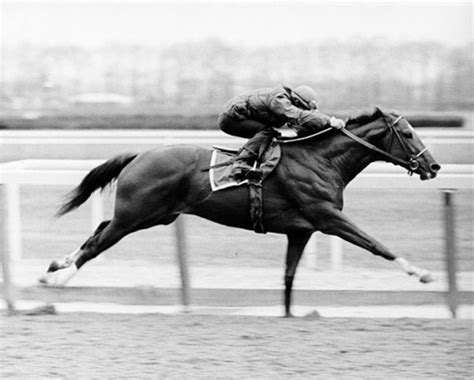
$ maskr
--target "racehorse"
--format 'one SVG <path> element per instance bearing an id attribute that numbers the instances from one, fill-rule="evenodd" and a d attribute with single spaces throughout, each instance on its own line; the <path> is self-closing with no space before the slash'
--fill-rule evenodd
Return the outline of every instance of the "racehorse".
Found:
<path id="1" fill-rule="evenodd" d="M 424 283 L 432 281 L 430 273 L 397 256 L 360 229 L 343 214 L 343 191 L 348 183 L 372 162 L 381 160 L 393 163 L 419 175 L 421 181 L 435 178 L 440 167 L 425 147 L 410 124 L 402 115 L 376 107 L 347 119 L 346 128 L 339 130 L 333 129 L 287 141 L 281 141 L 281 159 L 279 164 L 263 183 L 263 224 L 268 232 L 286 234 L 288 239 L 286 258 L 284 301 L 286 316 L 291 316 L 290 305 L 294 276 L 305 246 L 315 230 L 337 236 L 388 260 L 397 262 L 407 274 L 416 276 Z M 181 145 L 154 149 L 141 153 L 120 154 L 90 171 L 57 213 L 62 215 L 80 206 L 95 190 L 104 188 L 113 181 L 117 180 L 116 198 L 113 219 L 103 222 L 81 247 L 61 260 L 52 262 L 46 274 L 40 281 L 48 286 L 63 286 L 86 263 L 130 233 L 153 226 L 170 224 L 181 214 L 194 214 L 218 223 L 244 229 L 253 229 L 249 211 L 249 200 L 247 186 L 235 187 L 213 192 L 210 187 L 208 170 L 212 150 L 194 146 Z"/>

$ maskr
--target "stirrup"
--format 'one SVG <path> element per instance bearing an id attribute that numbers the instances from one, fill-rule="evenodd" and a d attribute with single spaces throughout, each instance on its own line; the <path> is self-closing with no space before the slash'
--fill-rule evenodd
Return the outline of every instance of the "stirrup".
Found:
<path id="1" fill-rule="evenodd" d="M 257 168 L 258 160 L 257 158 L 254 162 L 254 163 L 251 169 L 250 170 L 250 171 L 254 171 L 253 172 L 261 169 Z"/>
<path id="2" fill-rule="evenodd" d="M 263 181 L 262 180 L 263 174 L 262 168 L 261 170 L 257 165 L 258 164 L 257 159 L 254 163 L 253 167 L 246 173 L 245 172 L 245 177 L 249 180 L 254 183 Z"/>

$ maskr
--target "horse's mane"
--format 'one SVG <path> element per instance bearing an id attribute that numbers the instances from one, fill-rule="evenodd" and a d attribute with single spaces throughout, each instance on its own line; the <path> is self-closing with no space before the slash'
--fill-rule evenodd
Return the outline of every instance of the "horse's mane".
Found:
<path id="1" fill-rule="evenodd" d="M 389 111 L 385 110 L 378 106 L 373 106 L 373 107 L 362 109 L 351 115 L 346 119 L 346 126 L 355 125 L 362 125 L 367 124 L 379 118 L 389 119 L 389 115 L 395 115 L 394 111 Z M 305 138 L 311 136 L 320 135 L 314 131 L 309 130 L 304 133 L 299 133 L 297 139 L 289 138 L 284 138 L 281 140 L 288 140 L 290 141 L 297 140 L 300 138 Z M 321 138 L 324 138 L 328 135 L 324 132 L 330 131 L 328 130 L 322 132 Z"/>
<path id="2" fill-rule="evenodd" d="M 346 124 L 365 124 L 371 122 L 380 117 L 381 117 L 388 121 L 392 117 L 396 117 L 400 115 L 400 112 L 390 109 L 386 109 L 379 106 L 375 106 L 360 110 L 353 114 L 349 116 L 347 120 L 346 119 Z"/>
<path id="3" fill-rule="evenodd" d="M 353 114 L 347 119 L 346 124 L 365 124 L 370 122 L 374 120 L 379 117 L 384 116 L 384 113 L 379 106 L 375 106 L 367 109 L 360 110 Z"/>

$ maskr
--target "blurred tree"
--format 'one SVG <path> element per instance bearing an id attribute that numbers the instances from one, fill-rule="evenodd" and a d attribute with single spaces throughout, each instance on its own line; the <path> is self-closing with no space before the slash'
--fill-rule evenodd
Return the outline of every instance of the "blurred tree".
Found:
<path id="1" fill-rule="evenodd" d="M 320 95 L 323 106 L 334 109 L 377 104 L 408 108 L 436 109 L 449 107 L 468 108 L 473 105 L 473 45 L 455 48 L 424 42 L 394 44 L 384 40 L 353 40 L 345 42 L 334 40 L 319 44 L 303 43 L 254 48 L 229 45 L 213 38 L 197 42 L 181 43 L 166 47 L 158 47 L 120 44 L 85 48 L 68 46 L 52 47 L 25 45 L 4 48 L 2 87 L 3 93 L 8 93 L 8 99 L 19 99 L 17 103 L 28 107 L 43 96 L 67 103 L 72 96 L 86 92 L 110 92 L 133 96 L 135 100 L 164 110 L 194 108 L 198 105 L 212 110 L 219 109 L 230 98 L 242 92 L 255 88 L 273 86 L 280 83 L 294 86 L 303 83 L 314 86 Z M 45 83 L 55 84 L 49 87 L 45 96 Z"/>

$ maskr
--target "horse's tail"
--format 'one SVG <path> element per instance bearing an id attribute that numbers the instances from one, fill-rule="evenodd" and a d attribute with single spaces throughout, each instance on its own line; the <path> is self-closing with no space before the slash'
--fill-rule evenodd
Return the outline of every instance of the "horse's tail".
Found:
<path id="1" fill-rule="evenodd" d="M 111 159 L 91 170 L 77 187 L 68 194 L 65 202 L 59 209 L 56 215 L 59 217 L 77 208 L 86 201 L 95 190 L 105 188 L 110 183 L 118 177 L 121 172 L 138 154 L 136 153 L 125 153 L 117 156 Z"/>

